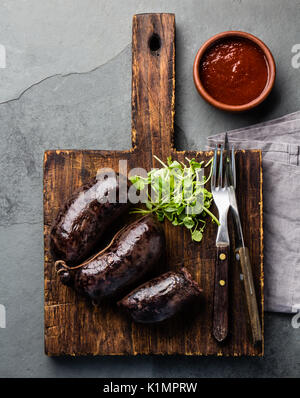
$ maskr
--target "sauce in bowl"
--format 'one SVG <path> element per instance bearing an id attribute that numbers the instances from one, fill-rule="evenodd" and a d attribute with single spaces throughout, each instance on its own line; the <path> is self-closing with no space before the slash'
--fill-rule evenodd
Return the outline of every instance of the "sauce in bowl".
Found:
<path id="1" fill-rule="evenodd" d="M 264 52 L 252 41 L 243 37 L 226 37 L 217 41 L 205 51 L 199 66 L 199 75 L 202 85 L 209 95 L 219 102 L 230 105 L 242 105 L 247 104 L 259 97 L 266 87 L 269 80 L 269 67 Z"/>

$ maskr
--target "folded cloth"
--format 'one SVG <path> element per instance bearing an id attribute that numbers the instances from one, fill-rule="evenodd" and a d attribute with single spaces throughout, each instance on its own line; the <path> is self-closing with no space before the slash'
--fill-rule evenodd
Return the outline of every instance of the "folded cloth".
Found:
<path id="1" fill-rule="evenodd" d="M 264 221 L 264 262 L 265 284 L 265 311 L 292 313 L 300 311 L 300 160 L 300 111 L 279 118 L 248 127 L 227 132 L 229 141 L 237 149 L 262 149 Z M 224 132 L 208 138 L 208 149 L 214 148 L 216 144 L 224 143 Z"/>

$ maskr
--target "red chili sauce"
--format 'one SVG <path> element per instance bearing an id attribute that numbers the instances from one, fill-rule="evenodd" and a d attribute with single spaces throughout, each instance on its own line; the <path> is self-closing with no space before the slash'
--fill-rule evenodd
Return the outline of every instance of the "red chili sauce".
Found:
<path id="1" fill-rule="evenodd" d="M 215 99 L 220 102 L 230 105 L 241 105 L 246 104 L 257 98 L 262 92 L 266 86 L 269 74 L 268 65 L 263 52 L 257 45 L 248 39 L 236 37 L 222 39 L 214 44 L 205 52 L 200 64 L 200 79 L 206 91 Z"/>

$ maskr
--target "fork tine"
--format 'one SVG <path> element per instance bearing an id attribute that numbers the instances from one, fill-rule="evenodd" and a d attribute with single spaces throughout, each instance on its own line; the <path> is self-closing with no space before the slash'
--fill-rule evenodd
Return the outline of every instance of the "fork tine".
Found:
<path id="1" fill-rule="evenodd" d="M 226 156 L 224 162 L 225 162 L 225 166 L 224 181 L 224 186 L 225 188 L 228 187 L 229 182 L 228 179 L 226 169 L 228 167 L 227 162 L 228 159 L 227 158 Z"/>
<path id="2" fill-rule="evenodd" d="M 233 183 L 235 189 L 236 187 L 236 172 L 235 155 L 234 146 L 232 146 L 231 155 L 231 163 L 233 178 Z"/>
<path id="3" fill-rule="evenodd" d="M 218 186 L 221 188 L 223 184 L 223 153 L 224 149 L 223 145 L 221 145 L 220 150 L 220 160 L 219 165 L 218 182 Z"/>
<path id="4" fill-rule="evenodd" d="M 216 147 L 214 151 L 213 166 L 212 165 L 213 169 L 211 182 L 211 186 L 213 189 L 216 185 L 217 171 L 217 164 L 218 148 L 216 144 Z"/>

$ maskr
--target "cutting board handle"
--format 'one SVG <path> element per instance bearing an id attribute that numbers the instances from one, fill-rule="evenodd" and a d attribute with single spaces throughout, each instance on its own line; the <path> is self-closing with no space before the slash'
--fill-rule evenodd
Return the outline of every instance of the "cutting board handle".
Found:
<path id="1" fill-rule="evenodd" d="M 163 14 L 138 14 L 133 16 L 132 41 L 132 141 L 134 150 L 143 149 L 143 153 L 147 152 L 147 155 L 153 159 L 153 154 L 163 159 L 168 156 L 173 148 L 174 123 L 175 105 L 175 14 Z"/>

